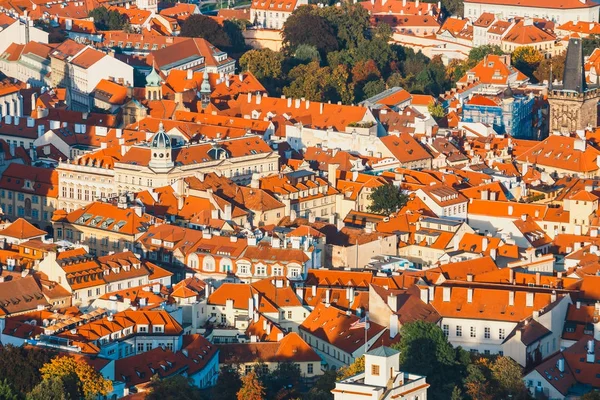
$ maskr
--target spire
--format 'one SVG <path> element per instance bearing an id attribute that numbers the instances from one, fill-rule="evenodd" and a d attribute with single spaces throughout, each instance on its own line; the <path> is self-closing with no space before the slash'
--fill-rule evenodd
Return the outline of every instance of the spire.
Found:
<path id="1" fill-rule="evenodd" d="M 584 60 L 582 44 L 582 40 L 578 38 L 570 38 L 569 41 L 565 63 L 563 82 L 563 90 L 573 91 L 578 93 L 582 93 L 586 91 L 586 83 L 584 69 Z"/>
<path id="2" fill-rule="evenodd" d="M 550 64 L 550 68 L 548 84 L 548 91 L 554 90 L 553 89 L 553 72 L 552 61 Z"/>

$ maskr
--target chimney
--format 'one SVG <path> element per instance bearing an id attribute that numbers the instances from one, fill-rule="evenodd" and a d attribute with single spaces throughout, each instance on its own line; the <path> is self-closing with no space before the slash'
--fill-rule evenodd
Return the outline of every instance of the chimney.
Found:
<path id="1" fill-rule="evenodd" d="M 397 296 L 393 294 L 389 294 L 387 299 L 387 303 L 390 308 L 393 312 L 397 312 L 398 311 L 398 307 Z"/>
<path id="2" fill-rule="evenodd" d="M 512 215 L 514 210 L 512 205 L 509 205 L 508 208 L 508 215 Z"/>
<path id="3" fill-rule="evenodd" d="M 513 291 L 509 291 L 509 295 L 508 304 L 510 306 L 514 306 L 515 296 L 515 292 Z"/>
<path id="4" fill-rule="evenodd" d="M 326 289 L 326 293 L 325 293 L 326 295 L 325 304 L 328 305 L 330 304 L 330 295 L 331 289 L 327 288 L 329 289 Z"/>
<path id="5" fill-rule="evenodd" d="M 556 302 L 557 298 L 557 294 L 555 290 L 553 290 L 551 294 L 551 303 L 552 303 Z"/>
<path id="6" fill-rule="evenodd" d="M 294 104 L 294 106 L 297 110 L 300 107 L 301 99 L 295 99 Z"/>
<path id="7" fill-rule="evenodd" d="M 469 282 L 473 282 L 474 278 L 474 274 L 470 273 L 467 273 L 466 278 L 468 283 Z"/>
<path id="8" fill-rule="evenodd" d="M 481 200 L 488 200 L 489 198 L 489 191 L 486 189 L 482 190 L 481 191 Z"/>
<path id="9" fill-rule="evenodd" d="M 576 304 L 576 309 L 580 309 L 581 307 L 581 301 L 577 301 Z"/>
<path id="10" fill-rule="evenodd" d="M 189 69 L 186 71 L 187 73 L 186 79 L 188 80 L 192 80 L 193 78 L 193 70 L 191 69 Z"/>
<path id="11" fill-rule="evenodd" d="M 443 287 L 443 302 L 450 302 L 451 298 L 451 288 L 449 287 Z"/>
<path id="12" fill-rule="evenodd" d="M 311 288 L 311 296 L 314 297 L 316 296 L 317 289 L 316 285 L 312 285 Z"/>
<path id="13" fill-rule="evenodd" d="M 586 359 L 587 363 L 594 363 L 595 361 L 595 343 L 593 339 L 589 339 L 587 343 L 587 355 Z"/>
<path id="14" fill-rule="evenodd" d="M 536 286 L 541 286 L 541 274 L 540 272 L 536 272 Z"/>
<path id="15" fill-rule="evenodd" d="M 565 369 L 565 362 L 564 358 L 560 358 L 557 362 L 557 369 L 560 371 L 558 372 L 564 373 Z"/>
<path id="16" fill-rule="evenodd" d="M 391 314 L 389 320 L 389 326 L 390 338 L 392 339 L 396 337 L 398 333 L 398 327 L 399 323 L 397 314 Z"/>
<path id="17" fill-rule="evenodd" d="M 427 304 L 429 303 L 429 288 L 425 287 L 426 288 L 420 288 L 420 297 L 421 301 Z"/>
<path id="18" fill-rule="evenodd" d="M 527 292 L 526 295 L 526 307 L 533 307 L 534 305 L 534 293 L 532 292 Z"/>
<path id="19" fill-rule="evenodd" d="M 482 240 L 482 251 L 486 252 L 485 251 L 487 250 L 489 243 L 489 239 L 486 237 L 485 236 Z"/>
<path id="20" fill-rule="evenodd" d="M 468 303 L 472 303 L 473 301 L 473 288 L 468 288 L 467 291 L 467 301 Z"/>

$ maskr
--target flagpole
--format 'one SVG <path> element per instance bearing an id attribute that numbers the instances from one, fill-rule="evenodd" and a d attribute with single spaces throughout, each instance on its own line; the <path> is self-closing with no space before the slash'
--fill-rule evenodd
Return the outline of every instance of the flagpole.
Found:
<path id="1" fill-rule="evenodd" d="M 367 347 L 367 343 L 368 339 L 367 339 L 368 321 L 368 314 L 369 313 L 365 312 L 365 348 L 364 352 L 367 353 L 368 348 Z"/>

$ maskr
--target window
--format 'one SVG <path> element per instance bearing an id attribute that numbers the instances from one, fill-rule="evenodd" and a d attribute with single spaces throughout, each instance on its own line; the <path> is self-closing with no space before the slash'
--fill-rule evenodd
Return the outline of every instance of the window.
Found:
<path id="1" fill-rule="evenodd" d="M 500 340 L 506 339 L 505 338 L 505 330 L 504 328 L 500 328 L 499 331 L 499 335 L 498 335 Z"/>
<path id="2" fill-rule="evenodd" d="M 266 266 L 262 265 L 260 265 L 256 267 L 256 275 L 261 276 L 265 276 L 266 274 Z"/>
<path id="3" fill-rule="evenodd" d="M 486 339 L 490 339 L 491 335 L 491 329 L 489 327 L 485 327 L 484 330 L 484 338 Z"/>
<path id="4" fill-rule="evenodd" d="M 470 337 L 475 338 L 477 336 L 476 333 L 476 327 L 472 326 L 471 325 L 470 332 Z"/>
<path id="5" fill-rule="evenodd" d="M 456 326 L 456 336 L 458 337 L 462 337 L 462 326 Z"/>
<path id="6" fill-rule="evenodd" d="M 375 376 L 379 376 L 380 371 L 379 366 L 380 365 L 372 365 L 371 368 L 371 375 Z"/>
<path id="7" fill-rule="evenodd" d="M 287 313 L 287 317 L 288 319 L 292 319 L 292 311 L 288 311 Z"/>
<path id="8" fill-rule="evenodd" d="M 146 343 L 146 351 L 148 351 L 152 350 L 152 343 Z"/>
<path id="9" fill-rule="evenodd" d="M 22 193 L 18 193 L 17 195 L 17 199 L 20 201 L 24 201 L 24 194 Z"/>
<path id="10" fill-rule="evenodd" d="M 144 344 L 142 343 L 138 343 L 137 346 L 137 352 L 140 353 L 144 351 Z"/>
<path id="11" fill-rule="evenodd" d="M 245 368 L 245 374 L 250 374 L 248 373 L 252 372 L 252 365 L 246 365 Z"/>
<path id="12" fill-rule="evenodd" d="M 313 374 L 313 365 L 314 364 L 310 363 L 308 364 L 307 365 L 307 373 L 309 374 Z"/>
<path id="13" fill-rule="evenodd" d="M 449 335 L 449 325 L 445 324 L 443 326 L 443 331 L 445 336 L 448 337 Z"/>

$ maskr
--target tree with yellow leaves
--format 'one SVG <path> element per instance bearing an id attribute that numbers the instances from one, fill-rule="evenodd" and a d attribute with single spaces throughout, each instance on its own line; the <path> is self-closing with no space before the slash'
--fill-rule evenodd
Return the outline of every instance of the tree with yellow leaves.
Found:
<path id="1" fill-rule="evenodd" d="M 339 369 L 338 376 L 339 380 L 345 379 L 363 372 L 365 371 L 365 356 L 360 356 L 362 357 L 357 358 L 353 363 L 345 367 Z"/>
<path id="2" fill-rule="evenodd" d="M 43 366 L 40 370 L 43 380 L 47 380 L 59 378 L 60 379 L 76 376 L 79 382 L 79 389 L 82 396 L 86 399 L 93 399 L 100 395 L 106 395 L 112 391 L 112 382 L 106 379 L 91 366 L 85 362 L 77 362 L 74 358 L 67 356 L 60 356 L 53 359 L 48 363 Z"/>
<path id="3" fill-rule="evenodd" d="M 544 55 L 538 50 L 532 47 L 528 46 L 522 46 L 516 48 L 512 54 L 512 65 L 520 71 L 535 81 L 534 71 L 536 71 L 544 59 Z"/>
<path id="4" fill-rule="evenodd" d="M 258 378 L 255 372 L 252 371 L 242 377 L 242 386 L 237 393 L 237 400 L 265 400 L 265 389 L 263 385 Z"/>

